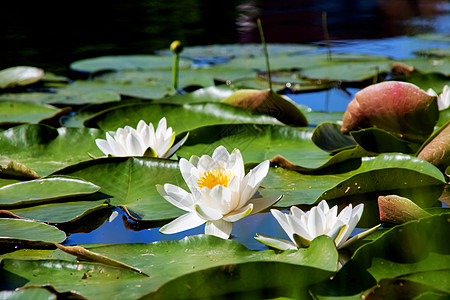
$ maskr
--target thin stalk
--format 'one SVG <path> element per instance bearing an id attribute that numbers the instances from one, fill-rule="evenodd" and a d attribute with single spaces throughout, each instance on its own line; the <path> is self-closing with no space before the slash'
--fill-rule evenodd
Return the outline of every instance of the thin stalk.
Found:
<path id="1" fill-rule="evenodd" d="M 266 44 L 263 30 L 261 22 L 261 21 L 258 17 L 257 22 L 257 23 L 261 39 L 261 44 L 262 42 L 265 58 L 269 84 L 269 89 L 272 90 L 271 70 L 270 68 L 269 57 L 267 49 L 267 44 Z"/>
<path id="2" fill-rule="evenodd" d="M 173 86 L 176 91 L 178 90 L 178 84 L 179 66 L 179 54 L 177 53 L 174 54 L 173 65 L 172 75 Z"/>
<path id="3" fill-rule="evenodd" d="M 328 48 L 327 55 L 327 59 L 331 61 L 332 59 L 332 55 L 331 51 L 329 34 L 327 24 L 327 15 L 326 11 L 323 11 L 322 14 L 322 25 L 325 41 L 326 39 L 327 50 Z"/>

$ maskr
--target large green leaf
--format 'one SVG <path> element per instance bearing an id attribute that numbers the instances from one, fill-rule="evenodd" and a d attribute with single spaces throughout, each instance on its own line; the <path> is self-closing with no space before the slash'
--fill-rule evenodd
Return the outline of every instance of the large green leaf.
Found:
<path id="1" fill-rule="evenodd" d="M 448 234 L 450 228 L 449 213 L 442 214 L 408 222 L 386 231 L 377 238 L 359 248 L 351 259 L 336 275 L 332 280 L 318 285 L 313 288 L 313 294 L 320 299 L 327 299 L 331 296 L 349 299 L 360 299 L 361 294 L 367 294 L 378 285 L 384 285 L 383 280 L 390 279 L 401 280 L 412 288 L 409 282 L 415 282 L 427 286 L 413 297 L 427 290 L 448 292 L 450 288 L 449 282 L 446 278 L 450 268 L 450 258 Z M 395 290 L 392 286 L 385 290 L 393 295 Z M 401 285 L 397 290 L 401 292 Z"/>
<path id="2" fill-rule="evenodd" d="M 85 179 L 92 182 L 101 187 L 99 191 L 111 197 L 110 205 L 125 206 L 134 218 L 146 220 L 172 218 L 180 215 L 185 212 L 177 208 L 165 200 L 156 190 L 156 184 L 162 184 L 169 183 L 177 185 L 187 189 L 178 167 L 178 162 L 173 160 L 130 157 L 126 158 L 115 157 L 113 158 L 104 158 L 88 161 L 73 165 L 58 171 L 57 174 L 63 174 Z"/>
<path id="3" fill-rule="evenodd" d="M 90 103 L 101 103 L 115 101 L 119 101 L 120 99 L 119 91 L 124 91 L 118 86 L 114 86 L 88 81 L 82 81 L 78 80 L 70 84 L 47 84 L 42 92 L 34 91 L 22 93 L 5 93 L 0 95 L 0 99 L 5 100 L 12 100 L 28 102 L 33 102 L 41 104 L 49 103 L 54 104 L 69 104 L 78 105 Z"/>
<path id="4" fill-rule="evenodd" d="M 158 69 L 171 68 L 173 61 L 172 57 L 165 57 L 153 55 L 120 55 L 116 56 L 104 56 L 85 59 L 73 62 L 70 66 L 71 69 L 80 72 L 86 72 L 90 73 L 107 70 L 124 70 L 147 69 Z M 181 60 L 181 66 L 189 66 L 189 61 L 185 60 Z"/>
<path id="5" fill-rule="evenodd" d="M 0 207 L 14 204 L 19 205 L 48 201 L 71 197 L 87 195 L 97 192 L 100 188 L 94 184 L 80 179 L 67 177 L 47 177 L 49 178 L 37 179 L 8 185 L 0 188 Z"/>
<path id="6" fill-rule="evenodd" d="M 247 110 L 219 103 L 187 104 L 182 105 L 162 103 L 142 103 L 122 106 L 107 110 L 86 121 L 85 125 L 91 127 L 97 126 L 105 130 L 115 130 L 120 127 L 128 125 L 135 127 L 141 119 L 156 125 L 162 117 L 166 117 L 168 126 L 172 127 L 176 132 L 187 131 L 203 126 L 216 124 L 245 123 L 259 123 L 280 124 L 280 122 L 274 118 L 264 115 L 256 115 Z"/>
<path id="7" fill-rule="evenodd" d="M 398 195 L 407 197 L 405 193 L 409 189 L 425 188 L 428 194 L 430 189 L 439 192 L 437 198 L 442 192 L 445 181 L 443 175 L 437 168 L 427 162 L 404 154 L 396 153 L 392 154 L 382 154 L 376 157 L 368 158 L 363 158 L 361 165 L 356 169 L 345 173 L 329 175 L 305 175 L 292 171 L 285 170 L 281 168 L 273 169 L 271 168 L 268 175 L 262 184 L 265 195 L 273 196 L 283 194 L 284 198 L 275 205 L 285 207 L 301 204 L 312 204 L 321 199 L 330 200 L 354 195 L 369 194 L 375 192 L 379 193 L 374 200 L 381 194 L 387 191 L 395 191 Z M 411 200 L 419 201 L 420 197 L 417 193 Z"/>
<path id="8" fill-rule="evenodd" d="M 61 111 L 55 107 L 48 105 L 41 105 L 37 104 L 18 101 L 10 101 L 4 100 L 0 102 L 0 125 L 7 123 L 14 123 L 18 124 L 25 123 L 37 123 L 46 118 L 50 118 Z"/>
<path id="9" fill-rule="evenodd" d="M 291 162 L 306 167 L 319 167 L 329 159 L 329 153 L 322 151 L 311 141 L 312 128 L 297 128 L 275 125 L 245 124 L 228 124 L 226 125 L 205 126 L 191 131 L 188 139 L 181 149 L 177 151 L 177 156 L 188 158 L 192 155 L 201 155 L 205 154 L 212 155 L 214 149 L 220 145 L 225 146 L 230 152 L 235 148 L 239 148 L 246 163 L 253 162 L 260 162 L 274 157 L 280 155 L 287 159 Z"/>
<path id="10" fill-rule="evenodd" d="M 2 154 L 0 158 L 0 165 L 5 166 L 11 161 L 17 161 L 27 166 L 42 176 L 48 175 L 50 173 L 65 166 L 89 159 L 89 153 L 95 156 L 102 156 L 103 154 L 96 145 L 95 138 L 105 138 L 105 133 L 99 129 L 76 128 L 62 128 L 56 129 L 43 125 L 29 124 L 31 125 L 23 125 L 11 128 L 0 133 L 0 147 L 2 150 Z"/>
<path id="11" fill-rule="evenodd" d="M 215 268 L 224 270 L 224 275 L 235 266 L 238 269 L 246 270 L 246 266 L 240 266 L 250 264 L 251 275 L 264 274 L 264 267 L 274 265 L 283 265 L 279 268 L 275 267 L 271 276 L 283 278 L 289 274 L 278 274 L 289 270 L 298 272 L 302 275 L 299 281 L 314 282 L 307 279 L 305 271 L 309 271 L 311 276 L 315 278 L 316 282 L 329 277 L 336 271 L 338 254 L 331 239 L 325 236 L 320 237 L 314 240 L 309 248 L 299 250 L 276 253 L 271 250 L 254 252 L 248 249 L 237 242 L 206 235 L 186 237 L 179 241 L 162 241 L 150 244 L 128 244 L 84 246 L 89 250 L 122 262 L 141 270 L 151 277 L 146 277 L 130 271 L 115 269 L 102 265 L 83 262 L 71 263 L 72 257 L 60 251 L 44 252 L 40 251 L 37 256 L 27 251 L 18 251 L 3 255 L 0 273 L 4 279 L 3 284 L 11 283 L 14 278 L 19 282 L 18 287 L 26 283 L 27 286 L 37 286 L 51 283 L 59 292 L 73 290 L 89 298 L 96 299 L 104 299 L 110 297 L 125 299 L 135 299 L 157 290 L 165 284 L 184 275 Z M 233 276 L 222 276 L 216 279 L 211 276 L 211 283 L 215 285 L 220 283 L 226 285 L 236 284 Z M 252 283 L 255 289 L 264 289 L 266 281 Z M 304 289 L 298 293 L 306 293 Z M 114 282 L 113 288 L 110 282 Z"/>
<path id="12" fill-rule="evenodd" d="M 0 242 L 7 240 L 12 240 L 41 241 L 51 243 L 60 243 L 66 239 L 66 234 L 53 226 L 42 223 L 29 220 L 15 219 L 6 219 L 0 218 Z"/>

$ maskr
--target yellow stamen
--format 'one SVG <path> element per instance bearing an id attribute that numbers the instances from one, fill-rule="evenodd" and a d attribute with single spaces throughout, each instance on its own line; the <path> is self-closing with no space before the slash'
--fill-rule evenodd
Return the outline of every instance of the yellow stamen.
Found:
<path id="1" fill-rule="evenodd" d="M 225 187 L 227 187 L 228 184 L 231 180 L 233 176 L 232 172 L 228 170 L 211 170 L 211 171 L 204 173 L 202 177 L 198 180 L 198 184 L 200 188 L 204 187 L 208 187 L 210 189 L 217 185 L 221 185 Z"/>

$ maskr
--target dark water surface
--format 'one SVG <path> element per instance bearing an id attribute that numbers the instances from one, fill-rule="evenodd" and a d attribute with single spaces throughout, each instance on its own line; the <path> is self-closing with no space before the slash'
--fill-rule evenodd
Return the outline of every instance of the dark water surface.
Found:
<path id="1" fill-rule="evenodd" d="M 167 48 L 173 40 L 178 39 L 186 45 L 205 45 L 212 44 L 261 42 L 255 23 L 257 18 L 261 18 L 268 43 L 309 43 L 322 41 L 324 37 L 322 26 L 322 13 L 327 12 L 328 29 L 331 40 L 363 39 L 376 39 L 432 32 L 450 33 L 450 3 L 446 0 L 344 0 L 322 1 L 313 0 L 247 1 L 230 0 L 218 1 L 185 0 L 179 1 L 143 0 L 125 1 L 109 0 L 47 1 L 3 1 L 0 10 L 0 69 L 18 65 L 31 65 L 64 75 L 70 62 L 80 59 L 104 55 L 153 53 L 155 50 Z"/>

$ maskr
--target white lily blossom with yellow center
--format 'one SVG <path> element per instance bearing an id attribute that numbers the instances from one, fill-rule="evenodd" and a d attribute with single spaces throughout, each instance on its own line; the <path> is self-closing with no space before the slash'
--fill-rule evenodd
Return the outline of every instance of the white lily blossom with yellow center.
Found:
<path id="1" fill-rule="evenodd" d="M 106 140 L 102 139 L 96 139 L 96 143 L 99 148 L 105 155 L 120 156 L 146 156 L 164 158 L 171 157 L 186 140 L 188 135 L 187 135 L 172 147 L 175 139 L 175 134 L 171 127 L 167 128 L 167 122 L 164 116 L 159 122 L 156 132 L 152 123 L 146 124 L 144 120 L 139 121 L 137 128 L 135 129 L 129 126 L 117 129 L 113 137 L 108 133 L 106 133 Z"/>
<path id="2" fill-rule="evenodd" d="M 360 204 L 353 208 L 351 204 L 346 207 L 337 215 L 338 206 L 335 206 L 330 209 L 326 201 L 322 200 L 319 204 L 306 213 L 297 207 L 291 206 L 289 214 L 285 214 L 280 211 L 274 209 L 270 210 L 272 214 L 292 241 L 290 241 L 274 238 L 258 234 L 255 239 L 265 244 L 282 250 L 293 249 L 298 249 L 304 247 L 308 247 L 311 241 L 318 236 L 322 235 L 326 235 L 333 239 L 338 250 L 348 246 L 357 240 L 367 235 L 377 229 L 380 225 L 376 226 L 349 239 L 348 238 L 361 218 L 363 210 L 363 204 Z"/>
<path id="3" fill-rule="evenodd" d="M 190 161 L 182 158 L 179 163 L 181 173 L 189 188 L 190 193 L 179 187 L 171 184 L 157 185 L 157 190 L 168 202 L 181 209 L 188 212 L 159 229 L 161 233 L 170 234 L 187 230 L 205 224 L 205 233 L 227 239 L 231 234 L 233 223 L 248 215 L 256 213 L 274 204 L 274 203 L 282 197 L 270 198 L 254 197 L 261 183 L 268 173 L 269 167 L 269 160 L 264 161 L 245 174 L 243 158 L 239 150 L 235 148 L 230 155 L 224 146 L 220 146 L 213 152 L 212 156 L 204 155 L 202 157 L 192 156 Z"/>

